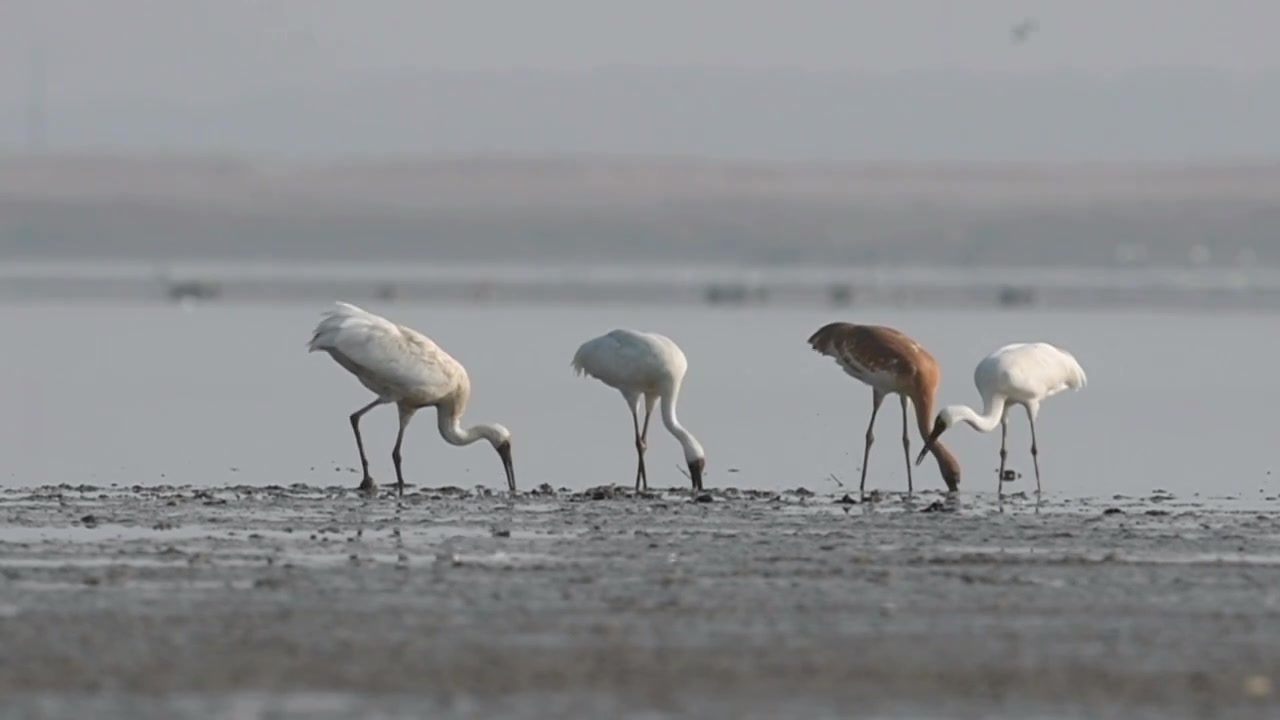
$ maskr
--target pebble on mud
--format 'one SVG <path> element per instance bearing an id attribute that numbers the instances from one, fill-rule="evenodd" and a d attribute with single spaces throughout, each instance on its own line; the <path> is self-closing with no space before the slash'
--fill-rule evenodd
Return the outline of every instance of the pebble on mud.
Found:
<path id="1" fill-rule="evenodd" d="M 99 521 L 93 514 L 89 514 L 82 517 L 79 521 L 86 527 L 91 528 L 96 527 Z"/>
<path id="2" fill-rule="evenodd" d="M 694 502 L 703 503 L 708 503 L 713 502 L 713 496 L 709 493 L 703 492 L 694 497 Z"/>
<path id="3" fill-rule="evenodd" d="M 1114 507 L 1109 507 L 1104 510 L 1102 514 L 1104 515 L 1108 515 L 1125 514 L 1125 511 L 1122 509 Z"/>
<path id="4" fill-rule="evenodd" d="M 1272 691 L 1272 684 L 1269 677 L 1255 674 L 1250 676 L 1245 679 L 1243 688 L 1246 696 L 1252 699 L 1261 699 L 1270 696 Z"/>

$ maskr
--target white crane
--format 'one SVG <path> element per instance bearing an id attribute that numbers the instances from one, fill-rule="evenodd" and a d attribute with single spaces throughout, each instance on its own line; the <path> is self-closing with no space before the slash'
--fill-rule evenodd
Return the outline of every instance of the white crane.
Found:
<path id="1" fill-rule="evenodd" d="M 1051 344 L 1040 342 L 1010 344 L 998 349 L 979 362 L 974 372 L 974 381 L 985 406 L 981 414 L 964 405 L 946 406 L 938 414 L 925 447 L 916 459 L 917 465 L 922 461 L 925 453 L 941 434 L 958 422 L 964 422 L 981 432 L 990 432 L 999 423 L 1002 431 L 998 477 L 998 490 L 1002 491 L 1007 453 L 1007 418 L 1010 405 L 1022 405 L 1027 412 L 1031 435 L 1031 447 L 1038 494 L 1041 490 L 1035 422 L 1042 401 L 1067 389 L 1080 389 L 1088 383 L 1085 372 L 1072 354 Z"/>
<path id="2" fill-rule="evenodd" d="M 703 448 L 693 435 L 679 424 L 676 414 L 678 396 L 688 365 L 685 355 L 673 341 L 660 334 L 618 329 L 586 342 L 577 351 L 571 364 L 577 374 L 593 377 L 621 392 L 632 414 L 638 463 L 635 489 L 648 488 L 644 459 L 650 415 L 660 398 L 663 424 L 681 444 L 694 490 L 701 490 L 705 459 Z M 642 427 L 636 411 L 642 397 L 645 404 L 645 415 Z"/>
<path id="3" fill-rule="evenodd" d="M 913 492 L 910 450 L 908 403 L 914 406 L 918 427 L 922 438 L 928 437 L 937 388 L 942 373 L 934 357 L 917 342 L 902 332 L 890 327 L 833 322 L 820 328 L 807 340 L 814 350 L 835 360 L 847 374 L 870 386 L 873 391 L 871 417 L 866 433 L 859 491 L 864 492 L 870 449 L 874 441 L 874 423 L 879 409 L 887 394 L 899 394 L 903 414 L 902 441 L 907 470 L 908 492 Z M 961 471 L 958 461 L 939 441 L 925 447 L 934 453 L 943 479 L 950 491 L 958 491 Z"/>
<path id="4" fill-rule="evenodd" d="M 326 313 L 315 329 L 309 345 L 309 352 L 324 351 L 379 397 L 350 415 L 363 470 L 361 490 L 376 491 L 376 484 L 371 476 L 359 428 L 360 417 L 377 406 L 396 402 L 399 412 L 399 429 L 392 453 L 399 495 L 403 495 L 404 481 L 401 466 L 401 448 L 405 430 L 415 412 L 424 407 L 436 406 L 439 432 L 446 441 L 455 446 L 465 446 L 482 439 L 488 440 L 502 459 L 510 492 L 516 491 L 511 452 L 511 433 L 500 424 L 482 424 L 465 429 L 459 424 L 470 398 L 470 382 L 465 368 L 425 335 L 350 304 L 338 302 L 335 309 Z"/>

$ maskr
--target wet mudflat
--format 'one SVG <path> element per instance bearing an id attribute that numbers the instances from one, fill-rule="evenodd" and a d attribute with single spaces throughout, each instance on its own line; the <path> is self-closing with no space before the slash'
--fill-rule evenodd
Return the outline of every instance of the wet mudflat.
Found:
<path id="1" fill-rule="evenodd" d="M 403 500 L 364 497 L 339 487 L 112 487 L 63 486 L 0 491 L 0 695 L 5 717 L 519 717 L 1276 717 L 1280 698 L 1280 500 L 1215 503 L 1170 495 L 1032 500 L 1015 496 L 1000 509 L 989 496 L 950 502 L 934 493 L 876 495 L 871 502 L 842 503 L 841 494 L 721 490 L 699 499 L 680 489 L 633 497 L 625 491 L 539 491 L 512 498 L 480 491 L 412 488 Z"/>

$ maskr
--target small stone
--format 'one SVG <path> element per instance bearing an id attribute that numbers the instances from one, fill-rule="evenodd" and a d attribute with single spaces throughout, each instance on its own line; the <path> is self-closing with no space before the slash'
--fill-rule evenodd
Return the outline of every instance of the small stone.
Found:
<path id="1" fill-rule="evenodd" d="M 1244 692 L 1246 696 L 1252 699 L 1262 699 L 1270 696 L 1272 692 L 1272 684 L 1270 678 L 1259 674 L 1255 674 L 1246 678 L 1243 685 Z"/>

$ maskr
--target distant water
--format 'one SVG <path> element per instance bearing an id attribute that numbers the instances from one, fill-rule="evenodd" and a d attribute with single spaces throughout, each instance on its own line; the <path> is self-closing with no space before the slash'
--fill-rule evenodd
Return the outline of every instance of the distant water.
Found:
<path id="1" fill-rule="evenodd" d="M 114 302 L 140 302 L 198 298 L 250 303 L 327 302 L 336 295 L 357 302 L 460 303 L 673 304 L 935 307 L 1007 307 L 1036 306 L 1063 309 L 1153 308 L 1216 311 L 1227 309 L 1280 311 L 1280 269 L 1263 264 L 1224 267 L 1142 266 L 929 264 L 917 265 L 839 264 L 608 263 L 595 258 L 575 263 L 502 261 L 498 262 L 311 262 L 297 261 L 99 262 L 17 261 L 0 263 L 0 301 L 104 300 Z"/>
<path id="2" fill-rule="evenodd" d="M 1057 496 L 1143 495 L 1162 488 L 1181 496 L 1260 498 L 1280 493 L 1280 466 L 1276 459 L 1280 319 L 1274 315 L 964 310 L 936 311 L 636 306 L 464 306 L 367 303 L 367 308 L 427 333 L 469 368 L 474 397 L 465 421 L 498 421 L 512 429 L 518 483 L 525 490 L 544 482 L 573 489 L 633 481 L 635 461 L 629 416 L 619 394 L 596 381 L 573 377 L 568 363 L 579 342 L 618 326 L 663 331 L 683 346 L 691 365 L 678 415 L 708 449 L 708 485 L 836 491 L 831 475 L 856 488 L 871 393 L 804 342 L 815 328 L 834 319 L 898 326 L 928 347 L 945 366 L 940 402 L 981 405 L 972 381 L 972 367 L 985 353 L 1010 341 L 1047 340 L 1073 351 L 1089 373 L 1089 387 L 1048 400 L 1038 426 L 1046 491 Z M 0 305 L 5 332 L 0 440 L 5 484 L 355 484 L 357 456 L 346 415 L 370 400 L 368 392 L 324 354 L 306 354 L 304 344 L 326 303 L 260 305 L 62 304 Z M 454 449 L 438 438 L 433 410 L 420 412 L 406 437 L 405 468 L 410 483 L 501 487 L 501 465 L 487 443 Z M 899 407 L 891 400 L 880 410 L 868 488 L 905 490 Z M 993 492 L 999 436 L 960 427 L 945 436 L 964 466 L 963 490 Z M 390 483 L 396 412 L 388 406 L 371 412 L 362 424 L 377 479 Z M 651 485 L 684 485 L 679 447 L 655 418 L 648 453 Z M 1019 408 L 1011 417 L 1010 465 L 1026 475 L 1008 490 L 1033 489 L 1025 416 Z M 916 471 L 917 489 L 943 487 L 931 458 Z"/>

